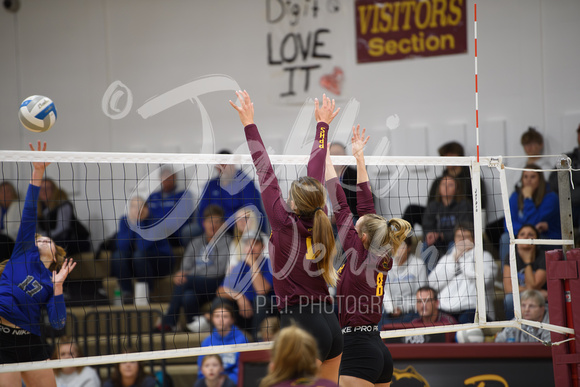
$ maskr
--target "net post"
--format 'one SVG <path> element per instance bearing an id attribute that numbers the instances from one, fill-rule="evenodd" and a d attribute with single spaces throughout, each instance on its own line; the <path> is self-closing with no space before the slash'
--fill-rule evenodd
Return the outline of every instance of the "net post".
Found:
<path id="1" fill-rule="evenodd" d="M 562 239 L 574 240 L 574 233 L 572 212 L 570 184 L 571 176 L 571 165 L 569 157 L 562 157 L 557 165 L 558 189 L 561 229 Z M 570 328 L 574 328 L 574 322 L 572 306 L 572 300 L 574 296 L 580 296 L 580 294 L 572 294 L 569 279 L 564 279 L 564 294 L 556 295 L 565 299 L 565 307 L 566 325 Z M 578 363 L 572 363 L 570 367 L 572 386 L 578 387 L 579 383 L 578 374 Z M 568 253 L 575 246 L 565 243 L 562 247 L 562 258 L 566 262 Z M 572 355 L 577 353 L 575 340 L 573 340 L 568 343 L 569 354 Z M 568 338 L 577 337 L 578 333 L 574 335 L 568 335 Z"/>
<path id="2" fill-rule="evenodd" d="M 513 227 L 511 216 L 509 201 L 509 194 L 505 172 L 504 164 L 501 162 L 498 168 L 499 174 L 500 184 L 502 195 L 502 201 L 506 225 L 506 229 L 508 233 L 510 242 L 509 251 L 509 260 L 511 268 L 517 267 L 515 249 Z M 519 289 L 519 283 L 516 270 L 510 270 L 511 278 L 513 300 L 514 308 L 514 315 L 517 321 L 521 320 L 521 313 L 520 296 L 519 291 L 513 291 L 515 289 Z M 503 274 L 503 267 L 502 272 Z"/>
<path id="3" fill-rule="evenodd" d="M 471 166 L 472 190 L 474 222 L 474 250 L 476 278 L 477 300 L 477 307 L 475 321 L 477 323 L 485 323 L 487 314 L 486 307 L 486 299 L 483 256 L 483 221 L 481 205 L 481 181 L 480 177 L 481 173 L 479 161 L 474 161 Z"/>

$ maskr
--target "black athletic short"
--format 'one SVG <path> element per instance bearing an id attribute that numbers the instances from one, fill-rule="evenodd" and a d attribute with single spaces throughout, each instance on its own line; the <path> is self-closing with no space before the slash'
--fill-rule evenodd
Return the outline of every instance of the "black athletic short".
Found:
<path id="1" fill-rule="evenodd" d="M 363 332 L 353 330 L 361 327 L 352 327 L 350 333 L 344 333 L 344 349 L 339 374 L 363 379 L 375 384 L 391 382 L 393 371 L 393 360 L 390 352 L 380 337 L 380 332 L 372 330 Z"/>
<path id="2" fill-rule="evenodd" d="M 319 359 L 323 361 L 335 358 L 341 354 L 343 349 L 343 337 L 338 319 L 334 313 L 332 304 L 322 303 L 317 303 L 313 304 L 289 306 L 280 312 L 281 322 L 281 329 L 295 324 L 311 334 L 316 339 L 319 352 Z"/>
<path id="3" fill-rule="evenodd" d="M 23 329 L 16 329 L 0 324 L 0 364 L 5 364 L 47 360 L 51 357 L 47 352 L 47 347 L 41 337 L 33 334 Z"/>

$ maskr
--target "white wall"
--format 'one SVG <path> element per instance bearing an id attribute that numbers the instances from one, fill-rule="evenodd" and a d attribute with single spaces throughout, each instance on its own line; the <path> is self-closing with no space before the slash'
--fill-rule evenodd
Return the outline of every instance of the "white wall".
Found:
<path id="1" fill-rule="evenodd" d="M 191 102 L 185 102 L 144 120 L 136 111 L 149 100 L 206 75 L 225 74 L 251 93 L 256 107 L 256 120 L 267 142 L 278 154 L 283 152 L 301 106 L 300 100 L 285 103 L 275 96 L 280 81 L 267 61 L 266 37 L 272 26 L 266 22 L 265 1 L 108 0 L 22 0 L 21 10 L 14 15 L 0 9 L 0 149 L 26 149 L 26 144 L 39 138 L 48 141 L 52 149 L 68 151 L 130 151 L 196 153 L 202 151 L 200 110 Z M 537 126 L 546 138 L 547 154 L 569 151 L 576 145 L 575 129 L 580 121 L 580 53 L 578 49 L 580 4 L 577 0 L 487 0 L 478 4 L 478 27 L 480 138 L 482 155 L 522 155 L 519 136 L 530 125 Z M 465 143 L 468 154 L 475 155 L 474 69 L 473 48 L 473 1 L 468 1 L 468 54 L 366 64 L 356 64 L 354 2 L 332 0 L 341 6 L 341 12 L 329 19 L 333 42 L 326 45 L 345 72 L 344 95 L 336 97 L 343 108 L 352 97 L 361 103 L 356 121 L 367 127 L 377 144 L 384 135 L 391 143 L 387 155 L 435 155 L 440 144 L 453 138 Z M 233 149 L 244 143 L 243 132 L 236 114 L 226 101 L 234 97 L 231 91 L 219 91 L 199 97 L 211 119 L 215 142 L 208 145 L 215 151 L 227 147 Z M 48 95 L 55 101 L 59 115 L 56 127 L 41 135 L 28 132 L 19 125 L 16 112 L 21 100 L 32 94 Z M 103 96 L 110 84 L 118 80 L 130 88 L 134 104 L 126 117 L 115 121 L 105 115 L 101 106 Z M 320 97 L 323 91 L 315 80 L 336 63 L 327 63 L 311 83 L 310 97 Z M 400 127 L 391 132 L 386 126 L 387 117 L 395 114 L 400 117 Z M 292 31 L 306 33 L 312 21 Z M 330 1 L 318 0 L 322 8 Z"/>

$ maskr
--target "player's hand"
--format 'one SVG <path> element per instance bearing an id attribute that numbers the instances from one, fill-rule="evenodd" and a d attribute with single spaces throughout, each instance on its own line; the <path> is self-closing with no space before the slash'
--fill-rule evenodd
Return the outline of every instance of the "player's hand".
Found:
<path id="1" fill-rule="evenodd" d="M 315 98 L 315 118 L 317 122 L 326 122 L 329 126 L 331 122 L 336 116 L 340 112 L 340 108 L 335 110 L 335 100 L 327 97 L 323 94 L 322 102 L 322 106 L 320 106 L 319 100 Z"/>
<path id="2" fill-rule="evenodd" d="M 65 258 L 64 262 L 61 268 L 58 272 L 54 271 L 53 270 L 52 277 L 53 284 L 58 285 L 62 285 L 70 272 L 76 267 L 76 262 L 74 262 L 72 258 Z"/>
<path id="3" fill-rule="evenodd" d="M 184 284 L 187 282 L 187 278 L 186 273 L 182 271 L 179 271 L 174 274 L 173 279 L 174 284 L 179 286 Z"/>
<path id="4" fill-rule="evenodd" d="M 33 172 L 32 179 L 31 179 L 34 185 L 40 186 L 40 182 L 44 174 L 46 167 L 51 163 L 45 162 L 33 162 L 32 164 L 34 169 Z M 33 151 L 43 152 L 46 151 L 47 145 L 45 141 L 42 146 L 40 140 L 38 141 L 37 150 L 30 142 L 29 145 L 30 149 Z"/>
<path id="5" fill-rule="evenodd" d="M 247 91 L 237 91 L 236 94 L 240 102 L 240 106 L 237 106 L 233 101 L 229 100 L 230 105 L 237 110 L 241 121 L 244 127 L 254 123 L 254 108 L 249 95 Z"/>
<path id="6" fill-rule="evenodd" d="M 355 127 L 354 125 L 352 130 L 353 134 L 351 139 L 352 145 L 352 152 L 354 157 L 358 159 L 361 157 L 364 157 L 364 148 L 371 136 L 365 136 L 366 130 L 364 127 L 361 135 L 360 128 L 360 124 Z"/>

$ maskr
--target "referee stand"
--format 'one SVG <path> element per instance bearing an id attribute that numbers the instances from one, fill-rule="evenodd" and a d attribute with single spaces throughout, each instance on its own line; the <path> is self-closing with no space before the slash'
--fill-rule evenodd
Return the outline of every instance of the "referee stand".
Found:
<path id="1" fill-rule="evenodd" d="M 550 324 L 567 327 L 574 329 L 574 335 L 551 332 L 551 341 L 562 345 L 552 344 L 552 353 L 555 387 L 579 387 L 580 361 L 580 356 L 577 352 L 577 346 L 580 336 L 580 249 L 574 249 L 574 245 L 564 245 L 562 250 L 552 250 L 546 252 L 546 260 L 548 295 L 548 299 L 550 318 Z M 562 236 L 564 240 L 574 240 L 574 233 L 571 206 L 570 183 L 570 163 L 568 158 L 562 158 L 558 168 L 558 182 Z M 573 304 L 572 300 L 576 300 L 576 305 Z"/>

